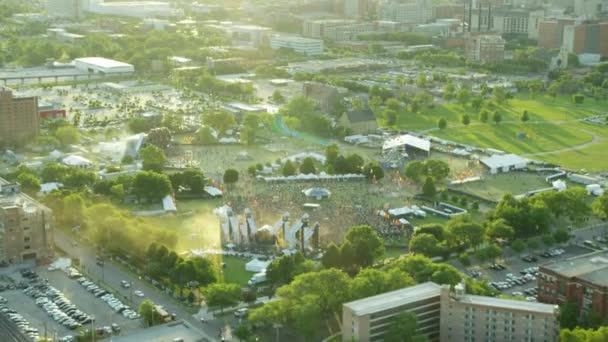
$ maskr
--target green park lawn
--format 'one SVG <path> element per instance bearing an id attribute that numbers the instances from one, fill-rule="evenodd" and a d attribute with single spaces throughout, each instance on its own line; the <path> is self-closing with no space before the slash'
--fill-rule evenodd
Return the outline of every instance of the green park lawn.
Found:
<path id="1" fill-rule="evenodd" d="M 493 148 L 512 153 L 522 154 L 558 150 L 582 144 L 590 141 L 594 138 L 591 134 L 565 124 L 560 125 L 548 123 L 502 123 L 496 124 L 473 125 L 466 127 L 456 127 L 432 132 L 431 134 L 437 137 L 457 142 L 474 145 L 485 148 Z M 524 134 L 526 136 L 520 139 L 520 134 Z"/>
<path id="2" fill-rule="evenodd" d="M 467 183 L 460 185 L 454 186 L 454 188 L 489 200 L 500 200 L 505 193 L 509 193 L 517 195 L 533 190 L 551 186 L 543 180 L 546 175 L 540 175 L 529 173 L 519 173 L 505 173 L 493 175 L 485 175 L 481 181 Z"/>
<path id="3" fill-rule="evenodd" d="M 591 172 L 599 172 L 608 170 L 608 140 L 601 143 L 583 148 L 579 150 L 570 151 L 539 156 L 535 157 L 537 159 L 562 166 L 568 169 L 575 170 L 585 169 Z"/>
<path id="4" fill-rule="evenodd" d="M 589 99 L 584 103 L 580 105 L 574 105 L 568 97 L 558 97 L 554 99 L 548 96 L 543 96 L 539 95 L 532 98 L 526 95 L 517 95 L 515 98 L 510 100 L 506 103 L 498 106 L 497 111 L 501 113 L 503 121 L 519 121 L 524 110 L 528 111 L 531 121 L 550 121 L 573 120 L 595 115 L 605 111 L 606 103 L 595 101 Z M 444 118 L 447 122 L 448 126 L 459 125 L 463 114 L 467 113 L 471 118 L 472 123 L 478 122 L 478 113 L 469 107 L 463 107 L 459 104 L 455 103 L 448 103 L 450 104 L 439 105 L 422 113 L 416 114 L 409 113 L 399 116 L 397 124 L 398 128 L 416 131 L 428 129 L 437 127 L 437 122 L 440 118 Z"/>
<path id="5" fill-rule="evenodd" d="M 246 286 L 248 281 L 249 281 L 254 273 L 245 270 L 245 265 L 249 260 L 236 257 L 232 256 L 222 256 L 221 259 L 226 265 L 226 267 L 222 268 L 223 273 L 224 283 L 235 283 L 242 286 Z"/>

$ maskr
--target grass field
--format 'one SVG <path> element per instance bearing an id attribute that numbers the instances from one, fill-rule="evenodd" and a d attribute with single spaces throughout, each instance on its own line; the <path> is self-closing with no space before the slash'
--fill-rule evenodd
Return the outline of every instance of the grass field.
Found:
<path id="1" fill-rule="evenodd" d="M 579 150 L 544 155 L 535 157 L 537 159 L 565 167 L 572 170 L 586 169 L 590 172 L 599 172 L 608 170 L 608 140 L 602 143 L 583 148 Z"/>
<path id="2" fill-rule="evenodd" d="M 222 268 L 224 281 L 226 283 L 234 283 L 238 284 L 242 286 L 246 286 L 248 281 L 249 281 L 254 273 L 245 270 L 245 265 L 248 261 L 248 260 L 232 256 L 222 256 L 222 260 L 226 265 L 226 267 Z"/>
<path id="3" fill-rule="evenodd" d="M 506 173 L 486 176 L 480 181 L 468 183 L 456 186 L 453 188 L 470 193 L 489 200 L 500 200 L 505 193 L 509 193 L 517 195 L 533 190 L 551 186 L 543 180 L 546 175 L 539 175 L 528 173 L 516 172 L 518 173 Z"/>
<path id="4" fill-rule="evenodd" d="M 586 143 L 594 139 L 591 134 L 570 126 L 548 123 L 508 123 L 479 125 L 464 127 L 447 128 L 443 130 L 430 133 L 440 138 L 481 147 L 486 148 L 493 148 L 513 153 L 522 154 L 558 150 Z M 520 134 L 526 137 L 520 138 Z"/>
<path id="5" fill-rule="evenodd" d="M 517 95 L 515 98 L 510 100 L 506 103 L 498 106 L 497 111 L 501 113 L 503 121 L 519 121 L 524 110 L 528 111 L 531 121 L 546 121 L 573 120 L 595 115 L 605 111 L 606 102 L 588 101 L 581 105 L 574 105 L 568 97 L 559 97 L 555 99 L 545 96 L 539 96 L 532 98 L 525 95 Z M 452 125 L 460 125 L 461 116 L 466 113 L 470 115 L 473 123 L 478 121 L 478 115 L 474 110 L 468 107 L 464 108 L 455 102 L 450 104 L 440 105 L 419 114 L 408 114 L 399 116 L 397 124 L 399 128 L 411 130 L 423 130 L 437 127 L 437 121 L 441 118 L 447 119 L 448 127 Z"/>

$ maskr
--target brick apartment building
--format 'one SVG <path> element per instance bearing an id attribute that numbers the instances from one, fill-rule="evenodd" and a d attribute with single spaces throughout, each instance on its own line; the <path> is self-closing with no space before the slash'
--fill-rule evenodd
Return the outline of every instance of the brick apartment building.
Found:
<path id="1" fill-rule="evenodd" d="M 603 57 L 608 57 L 608 21 L 604 22 L 587 22 L 565 26 L 563 36 L 563 46 L 567 52 L 577 54 L 575 55 L 588 54 L 597 54 Z"/>
<path id="2" fill-rule="evenodd" d="M 558 49 L 562 46 L 564 29 L 565 26 L 574 24 L 574 20 L 569 18 L 565 19 L 557 19 L 541 21 L 539 24 L 539 29 L 538 46 L 543 48 L 552 49 Z"/>
<path id="3" fill-rule="evenodd" d="M 38 101 L 36 97 L 15 97 L 9 88 L 0 87 L 0 146 L 10 146 L 23 144 L 37 135 L 39 131 Z"/>
<path id="4" fill-rule="evenodd" d="M 20 185 L 15 183 L 10 183 L 0 177 L 0 262 L 12 263 L 30 259 L 46 259 L 52 256 L 53 252 L 52 244 L 53 238 L 53 218 L 52 211 L 25 194 L 21 192 Z"/>
<path id="5" fill-rule="evenodd" d="M 600 251 L 574 257 L 547 265 L 540 266 L 538 279 L 539 291 L 538 298 L 541 303 L 561 304 L 568 301 L 576 302 L 582 316 L 591 311 L 595 312 L 604 318 L 608 318 L 608 252 Z"/>

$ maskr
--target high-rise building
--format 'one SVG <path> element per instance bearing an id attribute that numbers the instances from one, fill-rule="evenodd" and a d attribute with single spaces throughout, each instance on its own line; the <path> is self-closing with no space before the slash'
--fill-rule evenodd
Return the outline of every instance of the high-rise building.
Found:
<path id="1" fill-rule="evenodd" d="M 572 25 L 567 25 L 564 27 L 563 40 L 563 46 L 566 51 L 580 56 L 581 55 L 586 54 L 599 55 L 599 57 L 608 57 L 608 21 L 604 22 L 590 22 L 576 23 Z"/>
<path id="2" fill-rule="evenodd" d="M 47 0 L 47 12 L 50 17 L 72 19 L 77 19 L 81 17 L 82 13 L 82 0 Z"/>
<path id="3" fill-rule="evenodd" d="M 562 46 L 563 42 L 563 38 L 564 28 L 566 25 L 570 25 L 574 23 L 573 19 L 566 18 L 564 19 L 556 19 L 544 20 L 539 23 L 538 46 L 543 48 L 552 49 L 558 49 Z"/>
<path id="4" fill-rule="evenodd" d="M 486 34 L 470 33 L 465 38 L 465 56 L 469 61 L 486 62 L 500 61 L 504 59 L 505 41 L 500 35 L 494 34 Z"/>
<path id="5" fill-rule="evenodd" d="M 458 284 L 452 292 L 448 284 L 441 287 L 441 314 L 440 318 L 441 326 L 440 334 L 442 342 L 459 341 L 540 341 L 547 342 L 556 341 L 559 335 L 558 312 L 558 306 L 539 303 L 521 302 L 523 301 L 465 294 L 464 284 Z"/>
<path id="6" fill-rule="evenodd" d="M 8 88 L 0 87 L 0 146 L 14 146 L 21 145 L 38 135 L 39 129 L 38 102 L 36 97 L 20 97 L 14 96 L 12 91 Z"/>
<path id="7" fill-rule="evenodd" d="M 343 0 L 344 10 L 344 16 L 350 18 L 361 18 L 369 16 L 370 9 L 371 3 L 370 5 L 370 0 Z"/>
<path id="8" fill-rule="evenodd" d="M 30 259 L 46 259 L 52 257 L 53 251 L 52 245 L 53 237 L 53 218 L 52 211 L 27 195 L 21 192 L 20 185 L 15 183 L 10 183 L 0 177 L 0 262 L 18 262 Z"/>
<path id="9" fill-rule="evenodd" d="M 377 4 L 377 16 L 380 21 L 391 21 L 416 24 L 423 24 L 431 21 L 433 14 L 432 0 L 407 0 L 403 1 L 391 0 L 385 0 Z"/>
<path id="10" fill-rule="evenodd" d="M 550 264 L 540 266 L 538 278 L 538 300 L 544 303 L 561 304 L 570 301 L 576 303 L 581 317 L 589 313 L 594 312 L 604 318 L 608 318 L 608 251 L 599 251 L 570 258 Z"/>

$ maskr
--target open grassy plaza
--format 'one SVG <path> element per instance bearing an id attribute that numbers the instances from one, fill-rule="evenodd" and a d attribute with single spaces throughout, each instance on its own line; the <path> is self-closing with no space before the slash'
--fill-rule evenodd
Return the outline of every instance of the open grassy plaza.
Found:
<path id="1" fill-rule="evenodd" d="M 520 172 L 512 172 L 493 175 L 484 175 L 481 180 L 454 186 L 452 188 L 472 194 L 491 201 L 499 201 L 505 193 L 510 193 L 517 195 L 533 190 L 550 187 L 550 185 L 544 179 L 546 175 Z"/>

